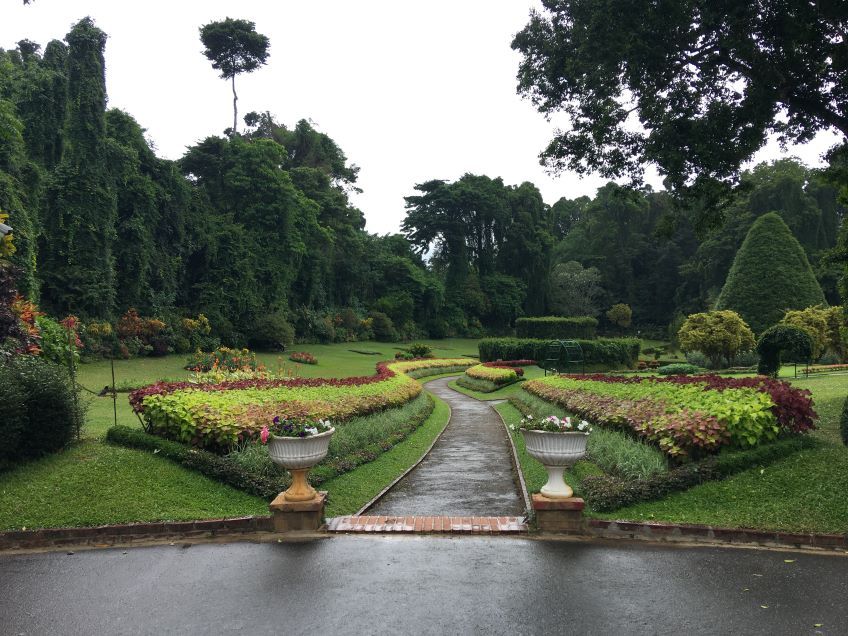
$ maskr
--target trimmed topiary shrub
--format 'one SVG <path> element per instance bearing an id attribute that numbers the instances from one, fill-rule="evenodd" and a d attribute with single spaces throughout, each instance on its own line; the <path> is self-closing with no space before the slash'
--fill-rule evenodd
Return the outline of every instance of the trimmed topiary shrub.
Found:
<path id="1" fill-rule="evenodd" d="M 758 368 L 758 374 L 776 377 L 780 369 L 782 353 L 786 352 L 790 353 L 798 359 L 809 362 L 813 349 L 812 339 L 806 330 L 790 325 L 777 324 L 763 332 L 757 342 L 757 351 L 760 357 Z"/>
<path id="2" fill-rule="evenodd" d="M 552 316 L 541 317 L 518 318 L 515 323 L 517 338 L 558 339 L 595 339 L 598 320 L 589 316 L 568 317 Z"/>
<path id="3" fill-rule="evenodd" d="M 586 367 L 634 368 L 638 360 L 641 344 L 638 339 L 621 339 L 577 340 L 582 349 Z M 484 338 L 478 344 L 480 362 L 485 362 L 501 360 L 516 360 L 523 359 L 541 361 L 545 360 L 549 341 L 540 339 L 496 338 Z"/>
<path id="4" fill-rule="evenodd" d="M 843 407 L 840 420 L 840 427 L 841 437 L 844 444 L 848 447 L 848 398 L 846 398 Z"/>
<path id="5" fill-rule="evenodd" d="M 68 444 L 76 434 L 85 414 L 66 369 L 44 359 L 27 356 L 11 358 L 6 364 L 0 364 L 0 468 L 59 450 Z"/>
<path id="6" fill-rule="evenodd" d="M 802 309 L 812 306 L 826 303 L 822 290 L 813 272 L 804 250 L 780 216 L 772 212 L 759 217 L 752 226 L 737 254 L 716 304 L 716 310 L 728 309 L 738 312 L 757 335 L 780 321 L 787 309 Z"/>

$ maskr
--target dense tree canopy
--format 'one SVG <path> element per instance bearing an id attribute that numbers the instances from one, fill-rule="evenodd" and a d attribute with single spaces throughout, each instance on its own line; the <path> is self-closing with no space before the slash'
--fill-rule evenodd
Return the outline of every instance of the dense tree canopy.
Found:
<path id="1" fill-rule="evenodd" d="M 303 119 L 289 127 L 265 111 L 246 114 L 243 132 L 200 139 L 177 162 L 157 158 L 140 124 L 127 112 L 108 108 L 103 71 L 106 36 L 88 18 L 74 26 L 64 42 L 54 40 L 43 47 L 24 39 L 12 50 L 0 50 L 0 209 L 15 229 L 16 287 L 59 319 L 72 312 L 88 321 L 113 320 L 131 308 L 175 326 L 185 317 L 205 313 L 215 335 L 229 344 L 283 342 L 292 338 L 327 341 L 375 336 L 385 339 L 509 332 L 519 316 L 592 313 L 600 319 L 600 332 L 618 330 L 606 313 L 613 305 L 626 304 L 633 310 L 630 330 L 660 338 L 683 316 L 713 308 L 744 237 L 760 215 L 775 212 L 796 238 L 829 304 L 838 305 L 848 243 L 841 174 L 848 174 L 846 157 L 834 152 L 828 171 L 811 170 L 793 159 L 760 165 L 743 173 L 724 210 L 728 222 L 703 235 L 696 232 L 700 204 L 680 208 L 668 193 L 606 184 L 592 197 L 564 198 L 549 205 L 533 183 L 510 185 L 492 176 L 467 174 L 453 181 L 431 180 L 410 188 L 402 234 L 379 236 L 366 232 L 364 213 L 351 203 L 359 170 L 330 136 Z"/>
<path id="2" fill-rule="evenodd" d="M 648 162 L 657 164 L 674 190 L 711 179 L 728 181 L 773 132 L 786 142 L 805 143 L 819 130 L 830 129 L 848 136 L 848 48 L 844 39 L 848 25 L 848 5 L 840 2 L 809 2 L 805 0 L 767 0 L 755 3 L 726 0 L 635 0 L 624 4 L 614 0 L 543 0 L 544 11 L 532 13 L 529 24 L 515 37 L 512 46 L 523 55 L 518 75 L 518 90 L 547 115 L 564 110 L 571 127 L 557 134 L 541 156 L 552 168 L 601 173 L 608 177 L 627 175 L 639 181 Z"/>

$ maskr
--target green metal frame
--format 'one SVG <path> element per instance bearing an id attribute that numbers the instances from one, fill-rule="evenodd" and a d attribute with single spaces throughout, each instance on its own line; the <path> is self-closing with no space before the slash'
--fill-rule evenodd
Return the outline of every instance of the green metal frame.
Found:
<path id="1" fill-rule="evenodd" d="M 550 370 L 554 375 L 561 372 L 567 372 L 572 365 L 579 365 L 580 373 L 585 374 L 585 360 L 583 354 L 582 348 L 578 342 L 573 340 L 552 340 L 546 345 L 545 354 L 545 358 L 541 365 L 545 371 L 545 377 Z M 563 362 L 565 366 L 564 370 L 558 368 Z M 563 351 L 565 354 L 563 361 Z"/>

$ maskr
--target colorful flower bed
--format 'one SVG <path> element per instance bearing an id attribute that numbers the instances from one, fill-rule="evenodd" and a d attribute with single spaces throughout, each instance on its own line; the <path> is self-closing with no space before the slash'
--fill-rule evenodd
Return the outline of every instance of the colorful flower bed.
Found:
<path id="1" fill-rule="evenodd" d="M 813 429 L 816 416 L 809 390 L 796 389 L 784 382 L 760 376 L 749 378 L 728 378 L 711 375 L 700 376 L 638 377 L 611 376 L 598 374 L 585 376 L 554 376 L 526 382 L 523 389 L 545 400 L 555 403 L 595 424 L 633 430 L 640 436 L 655 443 L 670 456 L 681 458 L 715 451 L 729 445 L 745 448 L 775 439 L 782 432 L 800 433 Z"/>
<path id="2" fill-rule="evenodd" d="M 264 426 L 270 424 L 275 416 L 299 418 L 327 418 L 338 424 L 350 418 L 401 405 L 416 397 L 422 390 L 421 385 L 406 373 L 438 372 L 442 369 L 464 368 L 475 363 L 467 358 L 445 359 L 434 358 L 396 362 L 380 362 L 375 375 L 344 378 L 295 378 L 265 379 L 259 378 L 203 384 L 189 382 L 159 383 L 131 392 L 129 399 L 134 411 L 141 417 L 149 431 L 169 438 L 203 447 L 226 449 L 245 439 L 257 437 Z"/>
<path id="3" fill-rule="evenodd" d="M 294 352 L 290 354 L 289 359 L 294 362 L 304 364 L 317 365 L 318 363 L 317 359 L 311 354 L 307 352 Z"/>
<path id="4" fill-rule="evenodd" d="M 476 380 L 483 380 L 499 386 L 516 382 L 524 373 L 523 369 L 512 361 L 502 362 L 494 362 L 479 364 L 470 367 L 465 371 L 465 375 Z M 525 361 L 513 361 L 516 363 Z"/>

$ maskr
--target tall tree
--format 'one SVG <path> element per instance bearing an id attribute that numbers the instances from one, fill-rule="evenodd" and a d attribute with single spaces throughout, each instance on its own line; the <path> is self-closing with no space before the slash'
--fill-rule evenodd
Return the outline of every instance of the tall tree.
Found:
<path id="1" fill-rule="evenodd" d="M 105 140 L 105 112 L 106 96 L 104 50 L 107 36 L 88 18 L 84 18 L 65 36 L 69 46 L 67 60 L 68 96 L 68 111 L 64 129 L 65 146 L 61 162 L 52 175 L 45 221 L 44 303 L 54 314 L 76 313 L 85 317 L 106 318 L 112 316 L 115 300 L 115 267 L 113 250 L 116 233 L 117 204 L 113 183 L 106 165 Z"/>
<path id="2" fill-rule="evenodd" d="M 233 96 L 233 134 L 237 133 L 237 103 L 238 99 L 235 88 L 235 78 L 238 74 L 251 72 L 265 64 L 269 55 L 268 48 L 270 43 L 267 37 L 256 32 L 254 22 L 228 18 L 223 21 L 212 22 L 200 27 L 200 38 L 205 48 L 203 53 L 212 63 L 213 69 L 219 70 L 222 78 L 231 80 Z"/>
<path id="3" fill-rule="evenodd" d="M 541 156 L 551 167 L 614 177 L 628 175 L 638 182 L 647 163 L 657 163 L 673 189 L 733 182 L 742 164 L 775 132 L 783 142 L 807 142 L 818 130 L 831 129 L 848 136 L 848 51 L 844 40 L 848 22 L 848 4 L 841 2 L 810 2 L 806 0 L 766 0 L 754 3 L 731 0 L 634 0 L 623 6 L 620 0 L 543 0 L 544 12 L 532 12 L 529 24 L 516 36 L 511 46 L 523 55 L 518 74 L 518 90 L 546 114 L 564 110 L 571 123 L 568 131 L 558 131 Z"/>

